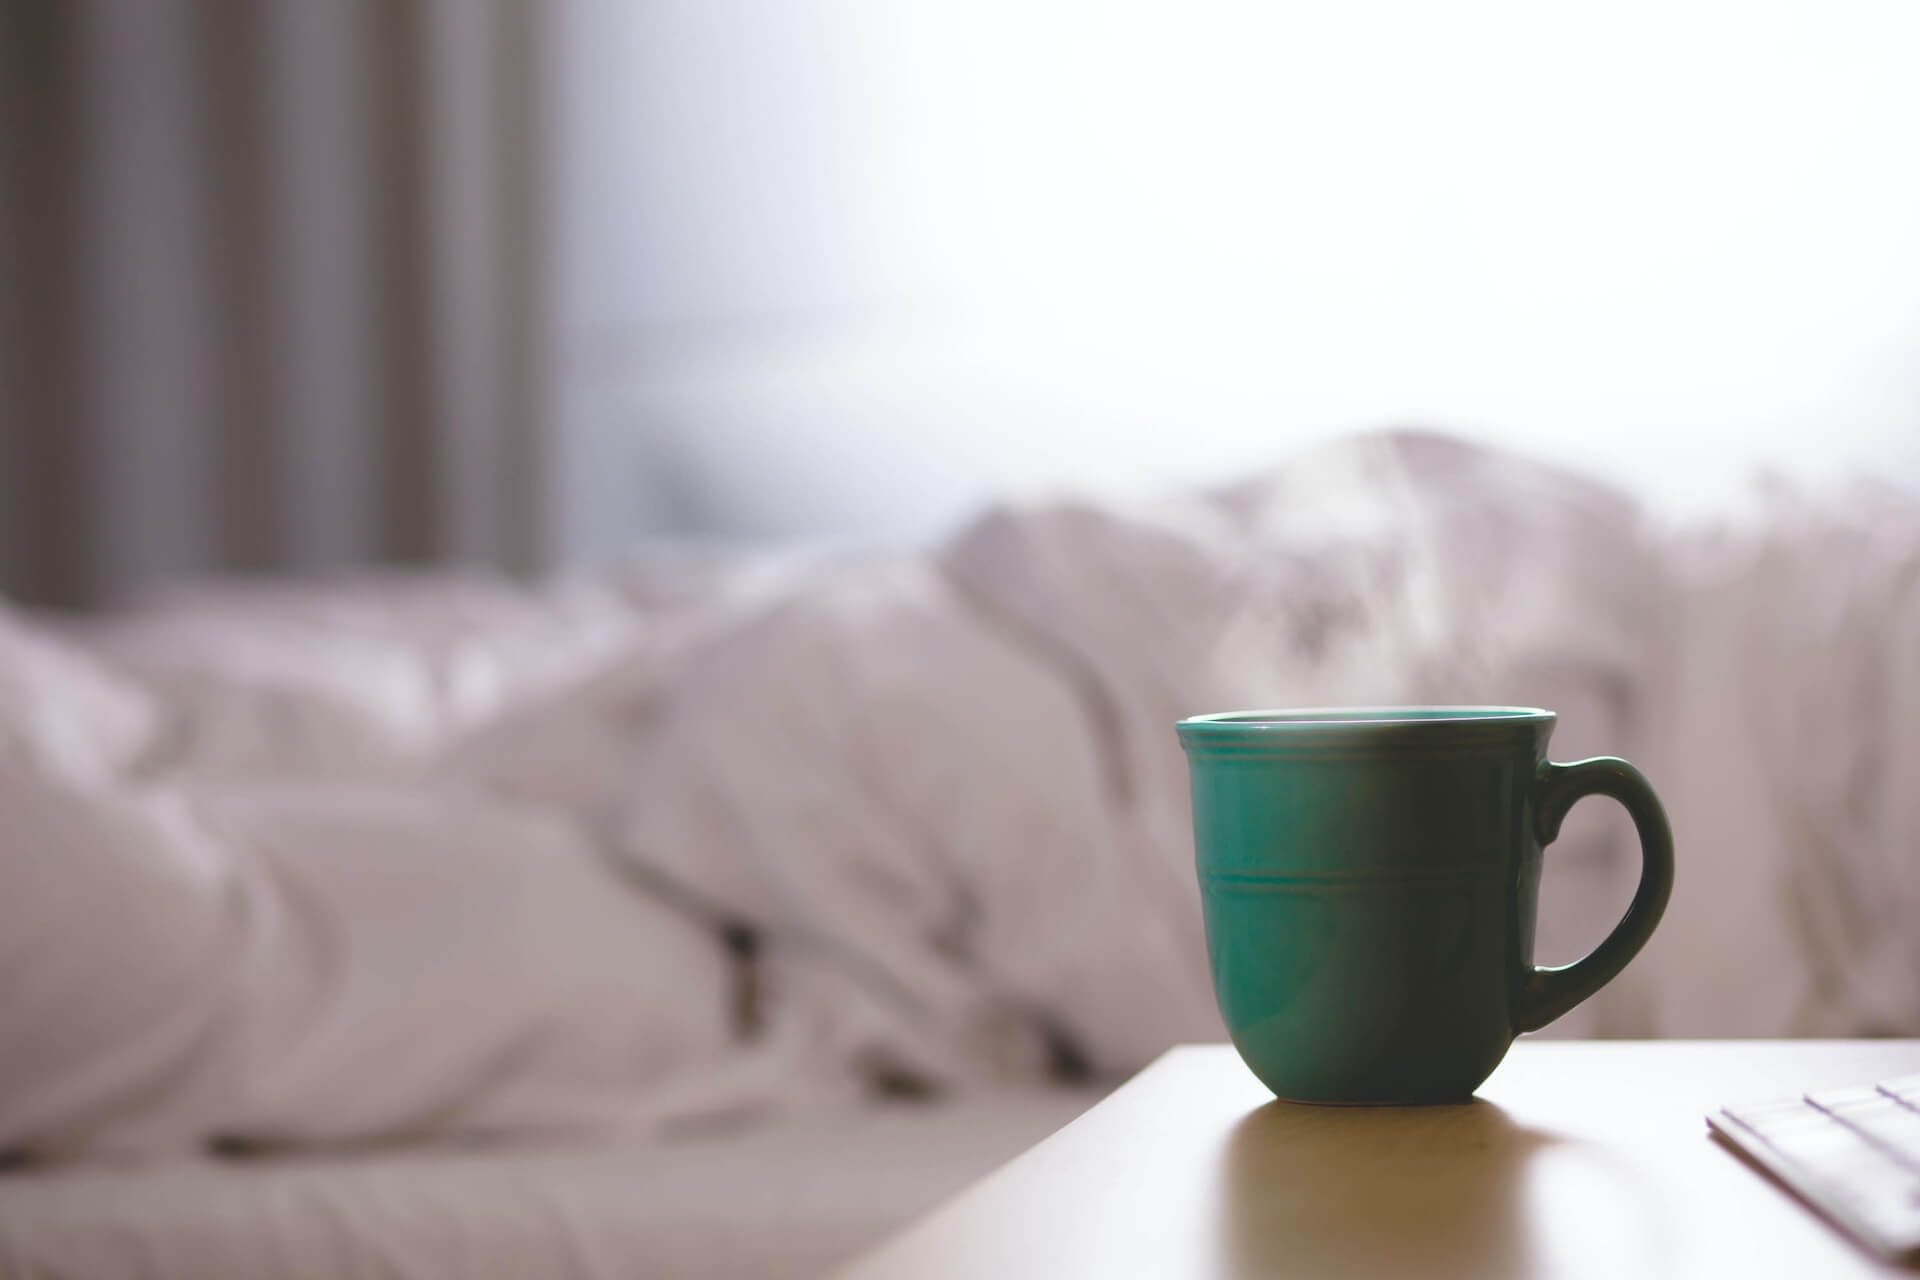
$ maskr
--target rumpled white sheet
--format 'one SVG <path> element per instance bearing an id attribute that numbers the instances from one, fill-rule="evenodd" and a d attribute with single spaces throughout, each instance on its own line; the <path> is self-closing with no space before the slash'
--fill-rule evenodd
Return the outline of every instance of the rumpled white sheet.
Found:
<path id="1" fill-rule="evenodd" d="M 1920 1034 L 1920 505 L 1870 484 L 1819 499 L 1781 486 L 1761 492 L 1752 509 L 1712 529 L 1680 531 L 1670 538 L 1658 660 L 1647 669 L 1649 719 L 1640 750 L 1665 799 L 1680 853 L 1680 871 L 1666 921 L 1615 997 L 1637 1009 L 1640 1027 L 1656 1034 L 1842 1036 Z"/>
<path id="2" fill-rule="evenodd" d="M 388 1147 L 356 1152 L 288 1152 L 269 1159 L 169 1162 L 157 1168 L 83 1163 L 0 1179 L 0 1276 L 92 1280 L 594 1280 L 800 1280 L 829 1275 L 850 1258 L 1053 1132 L 1099 1098 L 1093 1090 L 1025 1089 L 925 1104 L 905 1103 L 810 1115 L 685 1141 Z"/>
<path id="3" fill-rule="evenodd" d="M 1265 705 L 1400 701 L 1541 703 L 1563 712 L 1556 757 L 1617 751 L 1645 765 L 1674 813 L 1681 865 L 1672 914 L 1645 958 L 1559 1029 L 1616 1034 L 1920 1032 L 1920 807 L 1920 521 L 1910 503 L 1802 502 L 1720 533 L 1652 529 L 1622 495 L 1566 473 L 1434 436 L 1361 437 L 1234 488 L 1138 508 L 1054 501 L 994 510 L 930 555 L 774 572 L 623 573 L 538 593 L 464 581 L 202 594 L 69 635 L 0 615 L 0 949 L 0 1147 L 51 1153 L 175 1148 L 207 1140 L 320 1143 L 428 1134 L 627 1129 L 849 1097 L 876 1085 L 957 1086 L 1072 1067 L 1125 1072 L 1175 1040 L 1218 1036 L 1190 867 L 1185 768 L 1170 726 L 1185 713 Z M 1551 853 L 1539 943 L 1546 959 L 1570 959 L 1612 925 L 1636 872 L 1623 821 L 1584 805 Z"/>

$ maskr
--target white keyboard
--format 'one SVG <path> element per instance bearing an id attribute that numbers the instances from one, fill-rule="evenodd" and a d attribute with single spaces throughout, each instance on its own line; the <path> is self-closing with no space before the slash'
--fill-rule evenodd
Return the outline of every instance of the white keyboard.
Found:
<path id="1" fill-rule="evenodd" d="M 1868 1247 L 1892 1259 L 1920 1256 L 1920 1074 L 1871 1085 L 1806 1095 L 1802 1098 L 1726 1108 L 1707 1117 L 1708 1124 L 1721 1136 L 1769 1170 Z"/>

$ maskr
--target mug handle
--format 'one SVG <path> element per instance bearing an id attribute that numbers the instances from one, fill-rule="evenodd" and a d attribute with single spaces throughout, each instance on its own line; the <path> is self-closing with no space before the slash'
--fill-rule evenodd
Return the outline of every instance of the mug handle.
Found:
<path id="1" fill-rule="evenodd" d="M 1631 816 L 1641 844 L 1642 871 L 1636 892 L 1624 915 L 1610 934 L 1584 958 L 1565 966 L 1527 969 L 1513 1000 L 1513 1026 L 1516 1033 L 1538 1030 L 1566 1013 L 1611 981 L 1646 944 L 1663 913 L 1671 893 L 1674 871 L 1672 839 L 1666 815 L 1650 784 L 1636 768 L 1619 757 L 1600 757 L 1562 764 L 1542 761 L 1536 776 L 1533 795 L 1535 831 L 1542 846 L 1554 841 L 1566 814 L 1579 799 L 1591 794 L 1608 795 L 1622 804 Z"/>

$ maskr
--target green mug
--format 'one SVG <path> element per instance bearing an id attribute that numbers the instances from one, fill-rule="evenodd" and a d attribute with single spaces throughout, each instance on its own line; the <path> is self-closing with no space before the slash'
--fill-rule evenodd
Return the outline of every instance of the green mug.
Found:
<path id="1" fill-rule="evenodd" d="M 1516 1034 L 1544 1027 L 1614 978 L 1649 939 L 1668 902 L 1674 873 L 1671 837 L 1661 805 L 1645 778 L 1623 759 L 1597 758 L 1559 765 L 1545 759 L 1555 713 L 1519 707 L 1400 707 L 1259 711 L 1192 717 L 1176 726 L 1190 766 L 1198 875 L 1215 993 L 1234 1045 L 1257 1077 L 1282 1099 L 1323 1103 L 1393 1104 L 1464 1101 L 1499 1064 Z M 1619 800 L 1634 820 L 1643 853 L 1639 886 L 1621 922 L 1588 956 L 1568 966 L 1537 969 L 1531 959 L 1542 852 L 1577 799 L 1596 792 Z"/>

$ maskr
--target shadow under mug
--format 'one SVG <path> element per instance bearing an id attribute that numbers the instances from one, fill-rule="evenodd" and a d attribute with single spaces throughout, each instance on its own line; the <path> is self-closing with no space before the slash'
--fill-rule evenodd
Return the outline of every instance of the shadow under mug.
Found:
<path id="1" fill-rule="evenodd" d="M 1190 766 L 1198 874 L 1215 995 L 1235 1047 L 1258 1078 L 1284 1100 L 1352 1104 L 1455 1102 L 1468 1098 L 1500 1062 L 1516 1034 L 1541 1028 L 1596 992 L 1622 970 L 1652 934 L 1671 893 L 1674 854 L 1665 813 L 1646 779 L 1625 760 L 1603 757 L 1559 765 L 1545 760 L 1554 712 L 1521 707 L 1392 707 L 1255 711 L 1193 717 L 1176 726 Z M 1621 922 L 1588 956 L 1568 966 L 1536 969 L 1532 957 L 1541 857 L 1573 803 L 1590 793 L 1611 796 L 1628 809 L 1642 844 L 1641 882 Z"/>

